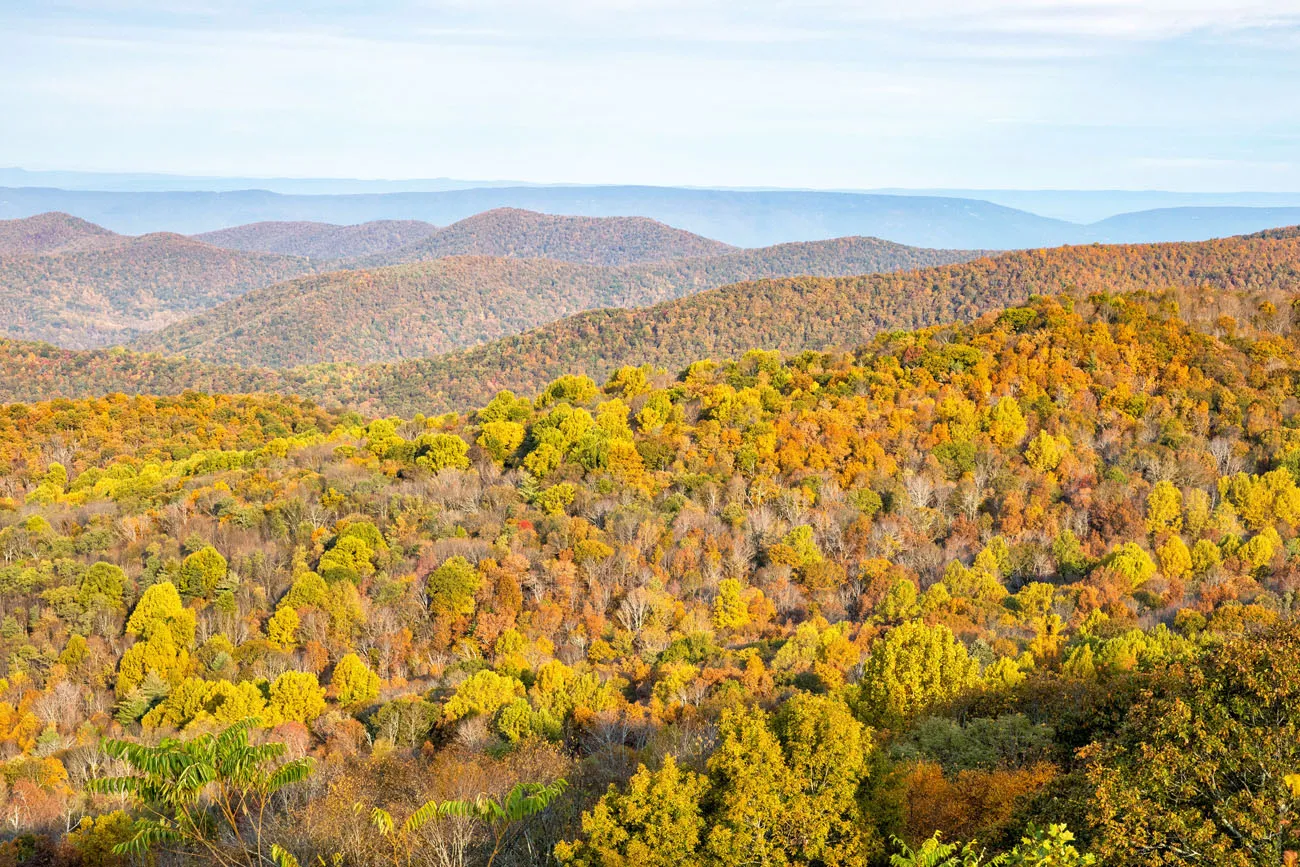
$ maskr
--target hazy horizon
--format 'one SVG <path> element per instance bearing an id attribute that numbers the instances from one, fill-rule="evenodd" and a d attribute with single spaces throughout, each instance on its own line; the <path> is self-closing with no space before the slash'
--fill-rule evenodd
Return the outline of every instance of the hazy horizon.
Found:
<path id="1" fill-rule="evenodd" d="M 0 163 L 35 168 L 251 177 L 518 178 L 540 183 L 619 184 L 721 188 L 1260 191 L 1300 190 L 1300 0 L 1156 0 L 1139 4 L 1084 0 L 1065 6 L 1045 0 L 924 0 L 906 5 L 831 0 L 814 5 L 765 0 L 741 9 L 720 0 L 626 0 L 614 1 L 428 0 L 375 5 L 339 0 L 296 0 L 269 10 L 253 2 L 15 0 L 0 10 L 0 107 L 9 133 L 0 142 Z"/>

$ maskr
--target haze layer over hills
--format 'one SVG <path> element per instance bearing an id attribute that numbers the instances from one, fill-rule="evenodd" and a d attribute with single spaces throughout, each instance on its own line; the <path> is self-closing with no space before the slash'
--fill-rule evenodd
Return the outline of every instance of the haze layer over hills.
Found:
<path id="1" fill-rule="evenodd" d="M 1016 208 L 972 196 L 783 190 L 716 190 L 627 186 L 482 186 L 438 191 L 310 195 L 277 193 L 254 189 L 211 191 L 122 192 L 21 187 L 0 188 L 0 218 L 18 218 L 52 210 L 65 211 L 122 233 L 169 231 L 200 233 L 261 221 L 315 221 L 349 225 L 378 220 L 416 220 L 444 226 L 496 208 L 520 208 L 544 213 L 592 216 L 641 216 L 732 245 L 747 247 L 860 235 L 917 246 L 966 249 L 1007 249 L 1076 243 L 1200 240 L 1300 222 L 1300 197 L 1246 197 L 1240 200 L 1269 207 L 1239 209 L 1213 196 L 1185 200 L 1202 204 L 1173 208 L 1153 224 L 1142 215 L 1147 203 L 1158 205 L 1181 199 L 1138 194 L 1110 196 L 1110 207 L 1126 207 L 1138 215 L 1115 224 L 1055 219 L 1032 211 L 1041 203 L 1046 212 L 1091 215 L 1103 212 L 1081 192 L 1063 206 L 1057 201 L 1070 194 L 1005 192 L 998 200 L 1020 204 Z"/>

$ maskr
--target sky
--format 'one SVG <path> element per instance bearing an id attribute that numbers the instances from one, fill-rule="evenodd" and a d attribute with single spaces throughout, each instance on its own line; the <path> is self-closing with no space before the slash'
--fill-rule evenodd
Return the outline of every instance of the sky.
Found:
<path id="1" fill-rule="evenodd" d="M 334 0 L 3 0 L 0 4 L 0 164 L 38 170 L 139 171 L 263 177 L 462 178 L 553 182 L 856 189 L 910 187 L 1300 191 L 1300 0 L 744 0 L 405 0 L 401 2 Z"/>

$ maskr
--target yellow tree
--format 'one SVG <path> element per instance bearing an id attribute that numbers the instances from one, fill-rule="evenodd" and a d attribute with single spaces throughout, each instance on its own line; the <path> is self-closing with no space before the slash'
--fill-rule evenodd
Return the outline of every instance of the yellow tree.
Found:
<path id="1" fill-rule="evenodd" d="M 910 621 L 893 628 L 872 645 L 853 704 L 868 723 L 883 725 L 896 725 L 911 719 L 935 705 L 952 699 L 979 683 L 979 665 L 945 625 L 930 626 L 918 621 Z"/>

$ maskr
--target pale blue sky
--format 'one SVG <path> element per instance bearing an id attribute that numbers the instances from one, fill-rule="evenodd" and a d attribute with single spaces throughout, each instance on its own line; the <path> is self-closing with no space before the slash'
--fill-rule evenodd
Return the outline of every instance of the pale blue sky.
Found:
<path id="1" fill-rule="evenodd" d="M 409 0 L 402 2 L 186 0 L 5 0 L 0 3 L 0 164 L 30 168 L 268 176 L 513 178 L 530 181 L 867 188 L 874 187 L 1135 188 L 1187 190 L 1300 190 L 1300 0 L 1073 0 L 897 0 L 882 2 L 751 0 Z"/>

